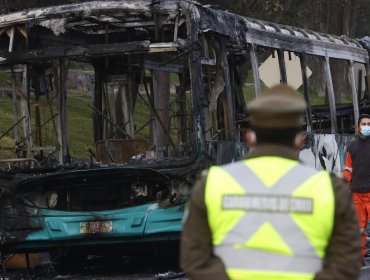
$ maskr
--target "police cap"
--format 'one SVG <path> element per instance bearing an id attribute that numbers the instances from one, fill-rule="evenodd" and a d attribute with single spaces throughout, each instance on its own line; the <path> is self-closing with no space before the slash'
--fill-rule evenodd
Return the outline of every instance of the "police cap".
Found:
<path id="1" fill-rule="evenodd" d="M 296 90 L 289 86 L 284 84 L 280 84 L 274 86 L 261 94 L 262 95 L 249 102 L 248 108 L 250 115 L 251 124 L 256 127 L 275 128 L 291 128 L 303 126 L 303 119 L 306 108 L 306 103 L 302 95 L 299 94 Z"/>

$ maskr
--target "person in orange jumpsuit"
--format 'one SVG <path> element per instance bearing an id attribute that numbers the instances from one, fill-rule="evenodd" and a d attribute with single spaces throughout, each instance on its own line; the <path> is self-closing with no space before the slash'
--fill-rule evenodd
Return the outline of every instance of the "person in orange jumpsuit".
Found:
<path id="1" fill-rule="evenodd" d="M 366 241 L 367 237 L 366 230 L 370 216 L 370 115 L 366 114 L 362 114 L 359 118 L 358 125 L 358 136 L 348 145 L 347 149 L 343 174 L 344 179 L 350 184 L 352 195 L 352 199 L 356 209 L 359 221 L 361 234 L 362 256 L 364 257 L 366 253 Z"/>

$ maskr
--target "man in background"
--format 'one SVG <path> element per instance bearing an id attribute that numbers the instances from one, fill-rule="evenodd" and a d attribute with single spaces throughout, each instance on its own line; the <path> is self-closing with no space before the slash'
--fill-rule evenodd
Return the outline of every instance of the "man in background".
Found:
<path id="1" fill-rule="evenodd" d="M 359 221 L 361 235 L 362 257 L 364 258 L 366 254 L 366 241 L 367 237 L 366 230 L 370 215 L 370 115 L 363 114 L 359 116 L 358 127 L 358 137 L 348 145 L 345 161 L 345 167 L 343 171 L 343 176 L 350 185 L 350 188 L 352 192 L 352 199 L 356 209 Z"/>

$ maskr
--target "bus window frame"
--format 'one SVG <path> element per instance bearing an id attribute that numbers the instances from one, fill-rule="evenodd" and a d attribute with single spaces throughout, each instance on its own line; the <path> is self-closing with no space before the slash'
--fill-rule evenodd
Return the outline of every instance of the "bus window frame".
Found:
<path id="1" fill-rule="evenodd" d="M 324 69 L 328 96 L 329 105 L 331 120 L 331 132 L 332 134 L 336 134 L 338 132 L 337 119 L 336 109 L 334 91 L 332 78 L 331 74 L 330 63 L 330 59 L 327 55 L 322 59 Z"/>
<path id="2" fill-rule="evenodd" d="M 256 48 L 255 44 L 250 44 L 248 49 L 249 49 L 253 73 L 254 84 L 255 90 L 255 97 L 260 96 L 261 94 L 261 84 L 259 74 L 258 58 L 256 54 Z"/>
<path id="3" fill-rule="evenodd" d="M 276 49 L 277 54 L 278 56 L 278 60 L 280 76 L 280 83 L 283 84 L 287 84 L 287 76 L 285 63 L 284 54 L 285 50 L 281 49 Z"/>
<path id="4" fill-rule="evenodd" d="M 352 99 L 353 106 L 354 112 L 354 114 L 355 126 L 358 122 L 359 117 L 359 113 L 358 94 L 356 88 L 356 80 L 354 71 L 353 62 L 354 61 L 350 60 L 348 61 L 347 61 L 349 68 L 349 78 L 351 87 Z"/>
<path id="5" fill-rule="evenodd" d="M 298 56 L 300 60 L 300 62 L 302 78 L 304 93 L 304 97 L 307 105 L 306 114 L 307 124 L 306 131 L 311 133 L 312 129 L 312 109 L 310 99 L 309 97 L 308 86 L 307 70 L 306 59 L 305 54 L 299 52 Z"/>

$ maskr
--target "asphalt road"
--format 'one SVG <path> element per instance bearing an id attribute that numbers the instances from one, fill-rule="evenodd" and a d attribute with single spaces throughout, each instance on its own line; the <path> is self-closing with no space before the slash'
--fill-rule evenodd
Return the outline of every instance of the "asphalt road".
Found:
<path id="1" fill-rule="evenodd" d="M 79 280 L 116 280 L 120 279 L 127 280 L 171 280 L 187 280 L 187 279 L 177 266 L 173 264 L 173 260 L 162 259 L 158 259 L 158 263 L 153 266 L 148 266 L 141 263 L 124 263 L 120 265 L 107 263 L 94 263 L 74 271 L 64 271 L 66 272 L 55 271 L 53 266 L 47 265 L 36 268 L 32 270 L 26 270 L 8 271 L 6 272 L 0 271 L 0 280 L 26 280 L 30 279 L 35 280 L 70 280 L 74 279 Z M 360 277 L 356 280 L 370 280 L 370 266 L 366 266 L 362 268 Z"/>
<path id="2" fill-rule="evenodd" d="M 75 266 L 62 267 L 58 267 L 48 264 L 42 266 L 38 266 L 33 269 L 14 270 L 5 272 L 0 270 L 0 280 L 18 280 L 37 279 L 48 280 L 61 279 L 65 280 L 76 279 L 106 280 L 121 279 L 144 280 L 155 279 L 159 280 L 176 279 L 186 279 L 183 273 L 179 269 L 177 260 L 172 257 L 165 257 L 161 256 L 155 258 L 135 260 L 124 260 L 117 258 L 92 258 L 82 264 L 76 261 Z"/>
<path id="3" fill-rule="evenodd" d="M 52 273 L 37 271 L 12 271 L 14 272 L 0 273 L 0 280 L 26 280 L 30 279 L 35 280 L 70 280 L 74 279 L 79 280 L 116 280 L 120 279 L 127 280 L 165 280 L 169 279 L 178 280 L 184 280 L 188 279 L 181 272 L 177 271 L 168 271 L 152 273 L 148 272 L 141 273 L 141 272 L 134 273 L 114 272 L 94 272 L 72 273 Z M 357 280 L 370 280 L 370 267 L 364 267 L 361 272 L 360 276 Z"/>
<path id="4" fill-rule="evenodd" d="M 79 280 L 116 280 L 120 279 L 127 280 L 165 280 L 169 279 L 178 280 L 184 280 L 188 279 L 179 274 L 171 271 L 167 272 L 153 274 L 145 273 L 130 274 L 114 273 L 106 273 L 92 274 L 88 273 L 78 274 L 68 274 L 46 275 L 38 275 L 34 273 L 30 273 L 22 272 L 6 274 L 4 276 L 0 276 L 0 280 L 26 280 L 30 279 L 35 280 L 58 280 L 62 279 L 65 280 L 70 280 L 74 279 Z"/>
<path id="5" fill-rule="evenodd" d="M 120 279 L 127 280 L 165 280 L 169 279 L 176 280 L 184 280 L 188 279 L 181 272 L 175 271 L 169 271 L 153 273 L 146 272 L 142 273 L 139 272 L 135 273 L 111 272 L 94 272 L 90 273 L 86 272 L 82 273 L 65 273 L 61 274 L 57 273 L 48 273 L 46 272 L 42 273 L 39 271 L 21 271 L 16 272 L 12 272 L 4 273 L 0 273 L 0 280 L 26 280 L 30 279 L 37 280 L 70 280 L 74 279 L 79 280 L 116 280 Z M 361 272 L 360 276 L 357 280 L 370 280 L 370 267 L 364 267 Z"/>
<path id="6" fill-rule="evenodd" d="M 30 279 L 35 280 L 70 280 L 74 279 L 79 280 L 117 280 L 119 279 L 128 280 L 188 280 L 179 270 L 172 270 L 159 272 L 157 271 L 134 272 L 114 271 L 90 271 L 70 273 L 60 273 L 47 271 L 47 268 L 40 268 L 33 271 L 13 271 L 5 273 L 0 271 L 0 280 L 26 280 Z M 361 275 L 357 280 L 370 280 L 370 266 L 362 267 Z"/>

